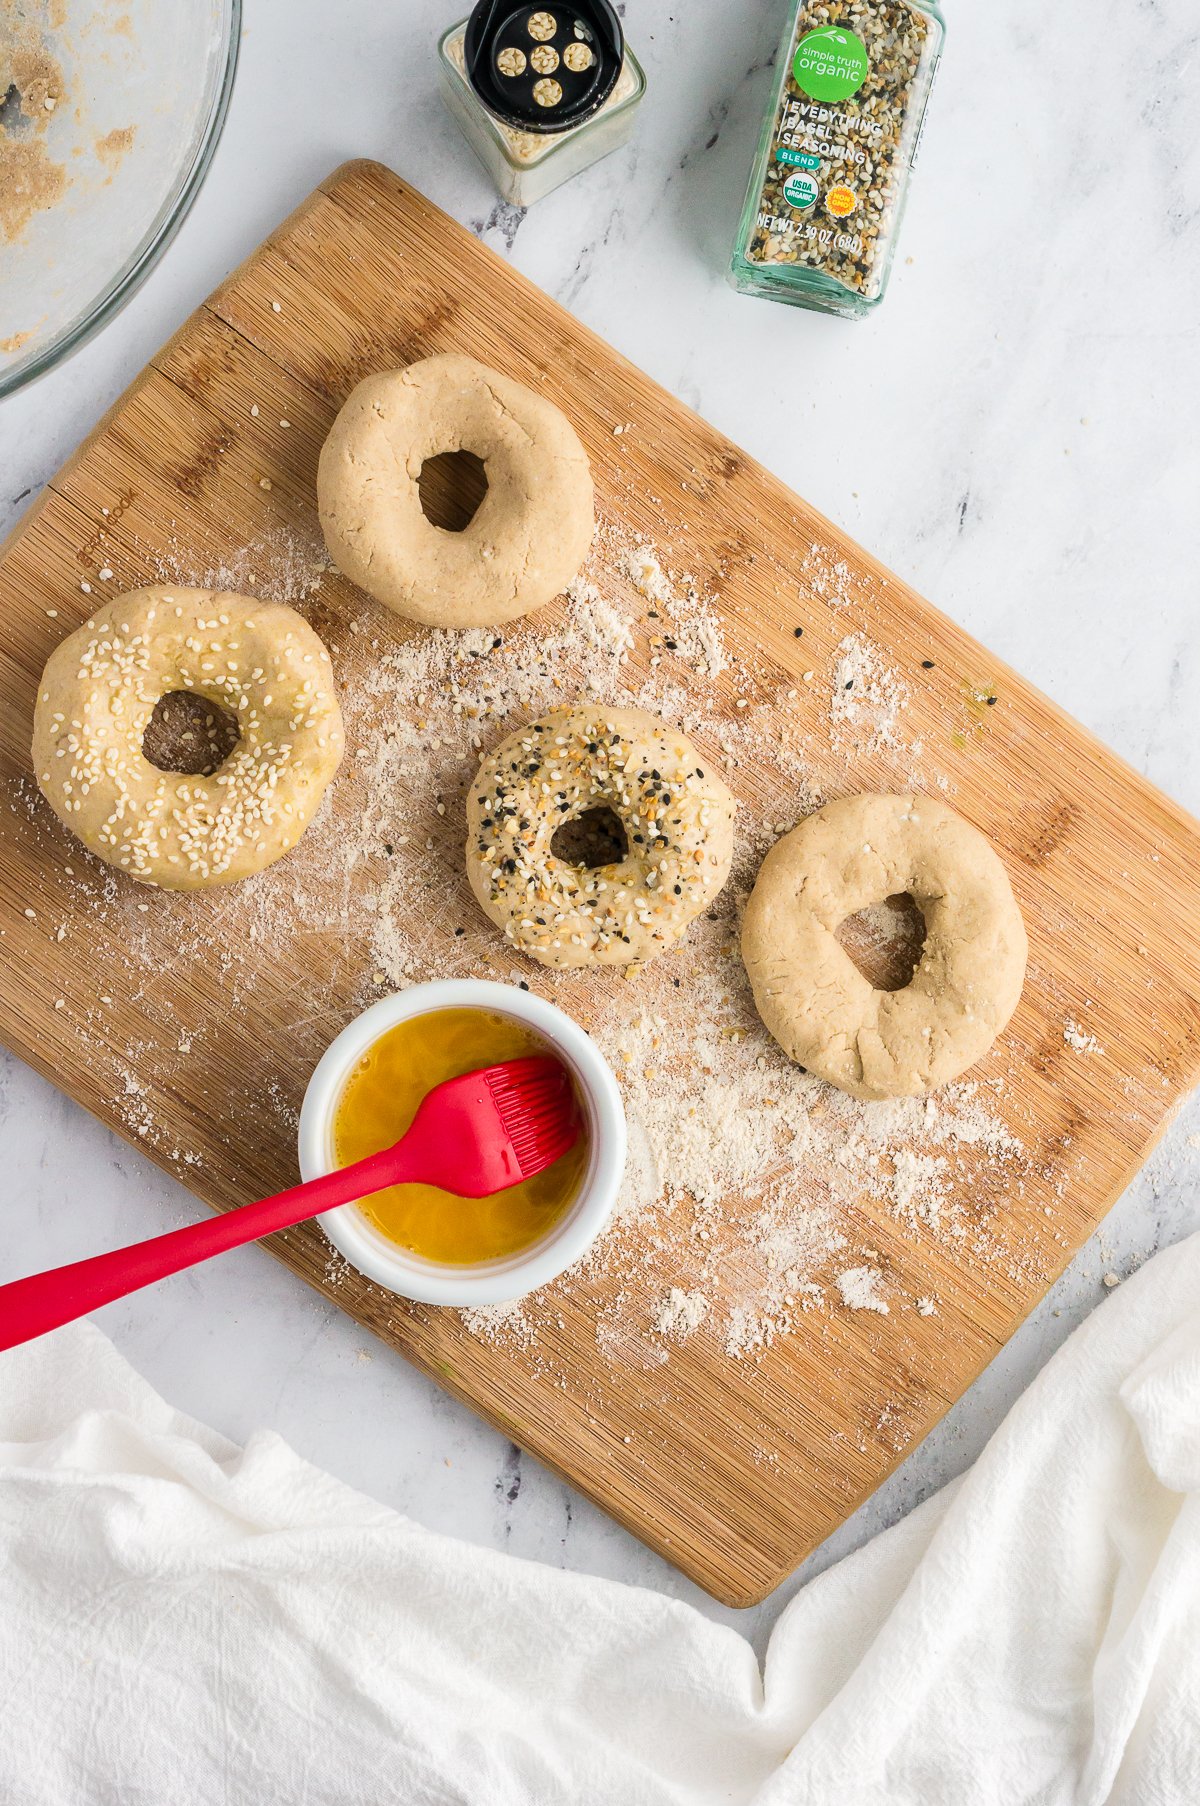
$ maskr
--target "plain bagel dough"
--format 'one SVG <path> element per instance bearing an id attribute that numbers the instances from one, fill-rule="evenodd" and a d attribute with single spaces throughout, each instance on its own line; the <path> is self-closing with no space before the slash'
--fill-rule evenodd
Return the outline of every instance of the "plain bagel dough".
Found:
<path id="1" fill-rule="evenodd" d="M 143 882 L 177 890 L 231 883 L 265 867 L 293 847 L 307 827 L 342 758 L 343 728 L 327 649 L 302 617 L 285 605 L 207 590 L 153 587 L 114 598 L 58 645 L 45 666 L 35 707 L 33 757 L 38 784 L 60 819 L 94 854 Z M 142 740 L 160 697 L 182 691 L 214 701 L 238 717 L 239 739 L 222 763 L 208 776 L 163 770 L 146 758 Z"/>
<path id="2" fill-rule="evenodd" d="M 482 909 L 524 953 L 548 966 L 642 963 L 671 946 L 720 891 L 731 869 L 734 798 L 685 735 L 645 711 L 586 705 L 559 710 L 509 735 L 482 763 L 468 799 L 467 871 Z M 598 806 L 616 815 L 625 833 L 626 856 L 610 864 L 580 867 L 555 856 L 551 844 L 558 829 Z"/>
<path id="3" fill-rule="evenodd" d="M 465 355 L 430 356 L 399 371 L 377 373 L 360 382 L 341 408 L 320 454 L 317 485 L 320 518 L 328 551 L 341 571 L 396 613 L 431 626 L 459 629 L 500 624 L 547 604 L 575 578 L 590 546 L 594 525 L 593 486 L 586 452 L 566 416 L 545 398 Z M 459 449 L 473 452 L 484 464 L 488 488 L 475 515 L 461 533 L 435 526 L 422 511 L 417 480 L 427 459 Z"/>
<path id="4" fill-rule="evenodd" d="M 763 863 L 744 918 L 742 952 L 760 1016 L 788 1056 L 847 1093 L 868 1100 L 924 1095 L 955 1078 L 982 1057 L 1009 1021 L 1022 991 L 1027 957 L 1026 931 L 1004 867 L 985 837 L 943 804 L 923 796 L 859 795 L 831 803 L 805 819 L 773 847 Z M 927 924 L 924 949 L 909 984 L 894 993 L 874 989 L 840 945 L 836 932 L 845 918 L 886 897 L 907 892 L 914 898 Z"/>

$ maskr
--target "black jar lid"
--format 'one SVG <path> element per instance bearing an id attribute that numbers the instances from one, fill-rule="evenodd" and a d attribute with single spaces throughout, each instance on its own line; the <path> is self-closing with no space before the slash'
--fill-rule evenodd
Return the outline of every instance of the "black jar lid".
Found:
<path id="1" fill-rule="evenodd" d="M 465 68 L 470 84 L 488 111 L 515 129 L 552 135 L 578 125 L 599 110 L 616 84 L 623 60 L 624 44 L 622 26 L 609 0 L 569 0 L 568 4 L 543 3 L 512 6 L 512 0 L 478 0 L 468 20 L 464 43 Z"/>

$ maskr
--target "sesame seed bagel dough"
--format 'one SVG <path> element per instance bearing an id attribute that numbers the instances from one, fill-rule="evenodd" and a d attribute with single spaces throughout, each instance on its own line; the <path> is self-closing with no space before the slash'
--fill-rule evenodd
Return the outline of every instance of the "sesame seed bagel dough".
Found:
<path id="1" fill-rule="evenodd" d="M 234 882 L 262 869 L 291 848 L 305 831 L 342 758 L 343 728 L 327 650 L 308 624 L 288 606 L 207 590 L 153 587 L 113 599 L 55 649 L 45 667 L 35 708 L 33 755 L 38 784 L 59 817 L 93 853 L 142 882 L 167 888 L 190 889 Z M 236 714 L 240 738 L 223 762 L 208 776 L 161 770 L 143 754 L 143 736 L 160 697 L 182 690 L 209 700 Z"/>
<path id="2" fill-rule="evenodd" d="M 685 736 L 644 711 L 582 706 L 558 711 L 510 735 L 483 761 L 467 801 L 467 868 L 473 891 L 485 912 L 520 950 L 547 966 L 643 963 L 672 945 L 720 891 L 730 871 L 735 799 Z M 627 856 L 615 863 L 589 868 L 568 863 L 554 856 L 550 844 L 557 829 L 590 809 L 607 806 L 619 818 L 627 840 Z"/>
<path id="3" fill-rule="evenodd" d="M 451 629 L 498 625 L 547 604 L 575 578 L 590 546 L 594 525 L 593 486 L 586 452 L 566 416 L 545 398 L 467 356 L 444 354 L 367 377 L 353 390 L 335 420 L 320 454 L 317 489 L 320 519 L 328 551 L 341 571 L 396 614 L 429 625 Z M 426 460 L 463 449 L 483 461 L 488 488 L 475 514 L 461 533 L 443 529 L 427 518 L 420 504 L 419 477 Z"/>
<path id="4" fill-rule="evenodd" d="M 982 1057 L 1011 1018 L 1022 990 L 1027 960 L 1026 931 L 1004 867 L 985 837 L 943 804 L 924 796 L 858 795 L 825 805 L 777 842 L 763 862 L 744 918 L 741 949 L 759 1013 L 788 1056 L 847 1093 L 868 1100 L 924 1095 L 958 1076 Z M 923 951 L 909 984 L 893 993 L 875 989 L 842 948 L 836 933 L 847 917 L 887 897 L 908 892 L 916 902 L 927 926 Z"/>

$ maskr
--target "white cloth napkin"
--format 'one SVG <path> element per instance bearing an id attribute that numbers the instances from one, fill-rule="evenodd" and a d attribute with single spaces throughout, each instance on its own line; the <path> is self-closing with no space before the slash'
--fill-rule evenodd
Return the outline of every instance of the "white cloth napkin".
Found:
<path id="1" fill-rule="evenodd" d="M 970 1473 L 803 1591 L 779 1620 L 763 1677 L 741 1636 L 662 1596 L 521 1562 L 424 1531 L 309 1466 L 269 1432 L 238 1448 L 164 1404 L 91 1326 L 82 1325 L 0 1358 L 0 1801 L 5 1806 L 325 1805 L 600 1806 L 1026 1806 L 1198 1806 L 1200 1794 L 1200 1236 L 1156 1259 L 1094 1312 L 1019 1402 Z"/>

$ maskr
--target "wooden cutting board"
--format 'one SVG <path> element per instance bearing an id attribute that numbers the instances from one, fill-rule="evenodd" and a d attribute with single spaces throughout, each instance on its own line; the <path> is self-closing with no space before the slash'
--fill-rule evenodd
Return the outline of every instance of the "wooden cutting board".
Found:
<path id="1" fill-rule="evenodd" d="M 295 1179 L 294 1123 L 306 1076 L 348 1017 L 402 975 L 515 974 L 588 1021 L 651 1114 L 664 1098 L 705 1098 L 707 1048 L 723 1159 L 759 1119 L 744 1108 L 746 1071 L 762 1072 L 785 1115 L 799 1100 L 812 1121 L 768 1182 L 695 1209 L 677 1182 L 668 1202 L 632 1214 L 603 1256 L 514 1315 L 466 1324 L 456 1313 L 408 1305 L 360 1279 L 302 1228 L 271 1246 L 300 1275 L 475 1407 L 723 1601 L 753 1603 L 776 1584 L 872 1490 L 974 1379 L 1102 1218 L 1192 1084 L 1200 1061 L 1200 833 L 1195 822 L 766 473 L 395 177 L 373 163 L 339 169 L 185 325 L 47 488 L 7 543 L 0 561 L 0 1032 L 15 1051 L 219 1209 Z M 693 717 L 742 801 L 742 876 L 686 948 L 640 974 L 557 977 L 520 969 L 473 908 L 458 866 L 462 797 L 475 755 L 444 682 L 451 651 L 414 663 L 414 636 L 320 563 L 313 492 L 320 443 L 340 402 L 362 374 L 438 351 L 466 351 L 539 388 L 567 409 L 594 463 L 602 531 L 590 571 L 600 603 L 575 603 L 575 637 L 555 646 L 568 611 L 554 609 L 489 653 L 508 707 L 474 717 L 482 747 L 517 716 L 596 684 L 577 621 L 608 598 L 630 620 L 621 681 L 666 712 Z M 347 704 L 349 754 L 323 819 L 293 856 L 251 885 L 187 898 L 139 889 L 81 854 L 31 783 L 28 750 L 37 676 L 52 646 L 86 617 L 97 595 L 163 578 L 211 577 L 297 602 L 327 639 Z M 780 826 L 821 795 L 912 786 L 942 795 L 989 834 L 1010 871 L 1030 932 L 1030 982 L 1010 1030 L 974 1076 L 976 1083 L 918 1122 L 843 1107 L 756 1037 L 734 948 L 739 888 Z M 628 549 L 651 541 L 669 580 L 643 571 L 639 593 Z M 716 621 L 725 658 L 694 657 L 696 620 Z M 78 1246 L 96 1245 L 81 1201 Z M 672 1283 L 696 1308 L 672 1313 Z"/>

